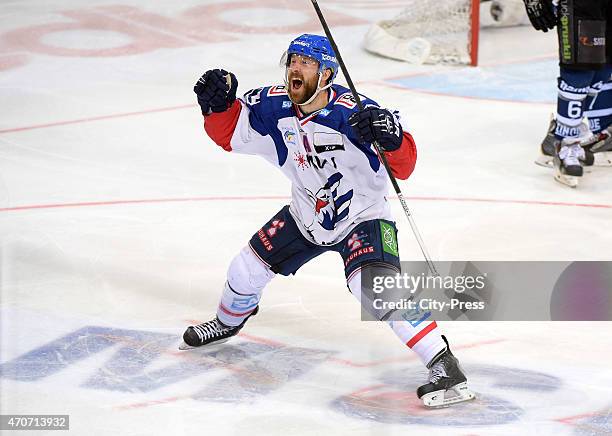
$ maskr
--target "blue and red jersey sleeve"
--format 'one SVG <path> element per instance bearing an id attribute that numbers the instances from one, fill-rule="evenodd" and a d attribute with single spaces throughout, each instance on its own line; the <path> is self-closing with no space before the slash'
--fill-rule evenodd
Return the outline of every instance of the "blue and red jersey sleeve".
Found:
<path id="1" fill-rule="evenodd" d="M 403 132 L 403 140 L 400 147 L 396 150 L 388 152 L 384 152 L 393 174 L 397 179 L 404 180 L 408 179 L 414 170 L 417 158 L 417 152 L 416 145 L 412 136 L 408 132 Z"/>
<path id="2" fill-rule="evenodd" d="M 232 151 L 231 139 L 236 129 L 242 108 L 242 104 L 240 100 L 235 100 L 226 112 L 218 113 L 212 113 L 204 117 L 204 128 L 209 137 L 218 145 L 227 151 Z"/>

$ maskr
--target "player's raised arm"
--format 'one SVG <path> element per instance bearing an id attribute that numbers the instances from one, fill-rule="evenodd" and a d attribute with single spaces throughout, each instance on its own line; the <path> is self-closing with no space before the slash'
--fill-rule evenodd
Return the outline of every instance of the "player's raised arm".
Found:
<path id="1" fill-rule="evenodd" d="M 238 84 L 237 80 L 234 74 L 221 69 L 213 69 L 205 72 L 196 83 L 194 87 L 194 91 L 197 96 L 197 100 L 205 120 L 204 126 L 207 133 L 213 141 L 227 151 L 231 151 L 231 139 L 237 125 L 241 109 L 240 103 L 236 101 L 236 92 Z"/>

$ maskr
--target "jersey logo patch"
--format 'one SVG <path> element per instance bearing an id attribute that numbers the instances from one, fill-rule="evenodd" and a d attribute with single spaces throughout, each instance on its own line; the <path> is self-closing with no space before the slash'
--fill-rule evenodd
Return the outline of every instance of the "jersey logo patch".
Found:
<path id="1" fill-rule="evenodd" d="M 284 85 L 278 85 L 276 86 L 270 87 L 268 91 L 267 96 L 271 97 L 272 96 L 287 95 L 286 89 Z"/>
<path id="2" fill-rule="evenodd" d="M 350 109 L 356 108 L 357 104 L 355 99 L 351 93 L 346 93 L 344 94 L 343 94 L 339 97 L 338 98 L 334 104 L 340 105 Z"/>
<path id="3" fill-rule="evenodd" d="M 261 93 L 263 89 L 264 88 L 258 88 L 252 90 L 245 94 L 245 99 L 248 105 L 252 106 L 257 104 L 260 102 L 261 98 Z"/>

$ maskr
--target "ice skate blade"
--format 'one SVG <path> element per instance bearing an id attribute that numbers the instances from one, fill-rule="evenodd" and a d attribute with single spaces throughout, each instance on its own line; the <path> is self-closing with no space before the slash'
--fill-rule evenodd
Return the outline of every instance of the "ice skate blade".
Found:
<path id="1" fill-rule="evenodd" d="M 178 348 L 178 349 L 183 351 L 185 350 L 189 350 L 199 348 L 204 348 L 209 349 L 226 342 L 230 339 L 226 338 L 221 340 L 208 344 L 197 347 L 191 346 L 182 341 Z"/>
<path id="2" fill-rule="evenodd" d="M 447 390 L 439 390 L 424 395 L 421 399 L 426 407 L 432 409 L 448 407 L 454 404 L 475 399 L 475 394 L 467 387 L 467 382 L 462 383 L 458 384 Z"/>
<path id="3" fill-rule="evenodd" d="M 578 186 L 578 182 L 579 178 L 576 176 L 570 176 L 565 174 L 557 173 L 556 173 L 554 177 L 556 181 L 566 186 L 568 186 L 572 188 L 576 188 Z"/>
<path id="4" fill-rule="evenodd" d="M 595 157 L 594 166 L 603 167 L 608 167 L 612 166 L 612 152 L 600 152 L 594 154 Z"/>
<path id="5" fill-rule="evenodd" d="M 549 168 L 553 167 L 553 157 L 547 155 L 541 154 L 535 159 L 534 163 L 540 166 Z"/>

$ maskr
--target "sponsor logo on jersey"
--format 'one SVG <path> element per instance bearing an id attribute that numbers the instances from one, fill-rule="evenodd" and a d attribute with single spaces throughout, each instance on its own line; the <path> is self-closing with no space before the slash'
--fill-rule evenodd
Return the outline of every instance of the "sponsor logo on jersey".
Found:
<path id="1" fill-rule="evenodd" d="M 296 133 L 293 129 L 288 129 L 284 131 L 283 136 L 286 143 L 289 144 L 296 145 Z"/>
<path id="2" fill-rule="evenodd" d="M 568 2 L 560 2 L 558 11 L 558 15 L 560 35 L 560 54 L 563 60 L 567 62 L 571 61 L 573 59 L 573 55 L 572 46 L 570 40 L 570 13 L 569 9 Z"/>
<path id="3" fill-rule="evenodd" d="M 328 109 L 323 109 L 317 114 L 323 117 L 325 117 L 331 113 L 332 112 Z"/>
<path id="4" fill-rule="evenodd" d="M 284 109 L 288 109 L 292 107 L 292 102 L 290 101 L 283 101 L 282 104 L 282 108 Z"/>
<path id="5" fill-rule="evenodd" d="M 312 154 L 306 154 L 306 160 L 308 164 L 316 169 L 324 169 L 327 164 L 331 165 L 334 169 L 338 169 L 336 161 L 334 156 L 328 159 L 324 158 L 319 158 L 321 157 L 310 155 Z"/>
<path id="6" fill-rule="evenodd" d="M 596 37 L 592 38 L 592 39 L 587 36 L 580 36 L 579 39 L 580 43 L 585 46 L 593 47 L 600 46 L 605 46 L 605 41 L 606 41 L 605 37 Z"/>
<path id="7" fill-rule="evenodd" d="M 318 154 L 319 153 L 334 151 L 344 151 L 345 149 L 343 144 L 326 144 L 324 145 L 315 145 L 315 150 Z"/>
<path id="8" fill-rule="evenodd" d="M 350 251 L 354 251 L 359 248 L 361 248 L 364 244 L 363 239 L 365 235 L 361 231 L 360 233 L 362 234 L 354 233 L 353 233 L 349 239 L 347 241 L 347 247 L 348 247 Z"/>
<path id="9" fill-rule="evenodd" d="M 390 224 L 380 221 L 381 234 L 383 245 L 383 251 L 384 251 L 394 256 L 399 257 L 398 247 L 395 229 Z"/>
<path id="10" fill-rule="evenodd" d="M 362 256 L 363 254 L 374 253 L 374 247 L 370 246 L 370 247 L 361 248 L 354 251 L 349 255 L 345 261 L 345 267 L 353 260 L 358 257 Z"/>
<path id="11" fill-rule="evenodd" d="M 309 165 L 306 159 L 305 155 L 299 152 L 295 152 L 294 155 L 294 159 L 297 163 L 298 167 L 304 171 Z"/>
<path id="12" fill-rule="evenodd" d="M 578 88 L 573 86 L 569 84 L 563 80 L 560 80 L 559 85 L 558 84 L 560 90 L 572 93 L 581 94 L 588 94 L 589 90 L 589 87 Z"/>
<path id="13" fill-rule="evenodd" d="M 274 247 L 273 246 L 266 235 L 263 229 L 260 229 L 257 234 L 264 247 L 267 251 L 272 251 Z"/>
<path id="14" fill-rule="evenodd" d="M 266 231 L 266 232 L 270 237 L 274 237 L 278 231 L 284 227 L 285 223 L 283 220 L 280 220 L 276 219 L 272 221 L 271 225 Z"/>
<path id="15" fill-rule="evenodd" d="M 320 153 L 332 151 L 343 151 L 345 150 L 341 134 L 336 133 L 320 132 L 314 132 L 314 147 L 316 152 Z"/>

